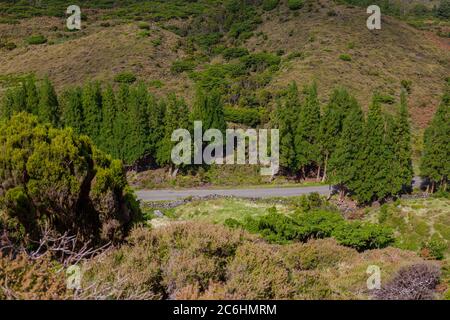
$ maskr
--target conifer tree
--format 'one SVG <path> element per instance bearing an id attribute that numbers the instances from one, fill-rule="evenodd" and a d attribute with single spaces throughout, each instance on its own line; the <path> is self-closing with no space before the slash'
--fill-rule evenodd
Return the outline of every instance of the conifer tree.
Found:
<path id="1" fill-rule="evenodd" d="M 100 128 L 102 117 L 102 99 L 100 83 L 98 82 L 90 82 L 85 84 L 83 88 L 82 101 L 84 120 L 83 126 L 84 128 L 85 134 L 89 135 L 93 141 L 97 144 L 100 142 Z"/>
<path id="2" fill-rule="evenodd" d="M 82 90 L 80 87 L 76 87 L 67 90 L 63 93 L 61 101 L 61 107 L 62 113 L 61 120 L 63 125 L 71 127 L 79 134 L 84 132 L 83 123 L 82 95 Z"/>
<path id="3" fill-rule="evenodd" d="M 412 164 L 411 137 L 410 121 L 407 103 L 407 97 L 406 92 L 402 90 L 400 99 L 400 111 L 397 122 L 396 130 L 394 133 L 394 142 L 396 156 L 398 160 L 399 164 L 399 177 L 401 181 L 402 186 L 406 189 L 410 189 L 413 177 L 414 176 Z"/>
<path id="4" fill-rule="evenodd" d="M 402 193 L 405 188 L 404 181 L 401 155 L 400 153 L 403 146 L 400 145 L 402 141 L 400 125 L 400 119 L 388 114 L 385 117 L 384 156 L 385 166 L 384 170 L 386 174 L 384 183 L 385 189 L 385 196 L 396 196 Z M 409 184 L 412 181 L 410 177 Z"/>
<path id="5" fill-rule="evenodd" d="M 359 193 L 363 177 L 361 175 L 364 165 L 363 161 L 365 141 L 364 142 L 365 124 L 364 115 L 356 100 L 352 99 L 353 105 L 343 123 L 342 133 L 334 151 L 329 161 L 329 181 L 333 184 L 337 186 L 340 192 L 341 198 L 348 192 Z"/>
<path id="6" fill-rule="evenodd" d="M 54 127 L 59 126 L 59 106 L 57 96 L 53 86 L 48 77 L 45 77 L 39 89 L 39 101 L 37 110 L 39 119 L 42 121 L 51 123 Z"/>
<path id="7" fill-rule="evenodd" d="M 298 167 L 302 172 L 303 176 L 305 176 L 308 168 L 317 170 L 317 176 L 319 179 L 320 173 L 320 152 L 318 142 L 320 127 L 320 106 L 317 94 L 317 86 L 314 82 L 311 86 L 305 88 L 306 96 L 305 103 L 301 106 L 295 132 L 295 142 L 296 162 Z"/>
<path id="8" fill-rule="evenodd" d="M 379 101 L 374 97 L 372 103 L 369 108 L 365 136 L 366 141 L 364 155 L 363 159 L 364 167 L 362 171 L 362 183 L 357 195 L 358 200 L 363 203 L 367 203 L 379 199 L 383 199 L 389 192 L 386 185 L 388 174 L 387 170 L 390 164 L 387 161 L 386 154 L 387 154 L 385 142 L 385 125 Z"/>
<path id="9" fill-rule="evenodd" d="M 273 126 L 279 129 L 280 141 L 280 164 L 283 169 L 291 173 L 297 170 L 296 160 L 295 139 L 298 115 L 300 108 L 299 95 L 298 88 L 295 82 L 292 82 L 288 88 L 284 101 L 279 100 L 273 116 L 272 117 Z"/>
<path id="10" fill-rule="evenodd" d="M 116 106 L 115 95 L 111 85 L 108 85 L 102 93 L 102 120 L 100 130 L 100 145 L 103 149 L 115 157 L 118 157 L 117 143 L 115 139 L 114 130 L 114 124 L 116 120 L 117 113 Z"/>
<path id="11" fill-rule="evenodd" d="M 442 101 L 435 114 L 429 126 L 425 131 L 424 136 L 424 148 L 420 164 L 421 176 L 430 181 L 429 190 L 430 192 L 434 192 L 439 188 L 443 190 L 447 190 L 447 186 L 450 173 L 450 97 L 450 81 L 448 81 L 443 96 Z"/>
<path id="12" fill-rule="evenodd" d="M 149 140 L 151 153 L 155 160 L 158 153 L 158 149 L 160 145 L 165 133 L 164 122 L 165 115 L 166 109 L 166 104 L 164 100 L 159 101 L 152 95 L 150 93 L 148 101 L 148 108 L 147 106 L 149 117 Z"/>
<path id="13" fill-rule="evenodd" d="M 148 102 L 148 93 L 146 87 L 142 82 L 137 85 L 130 88 L 128 103 L 128 131 L 126 147 L 127 146 L 126 162 L 131 164 L 149 152 L 149 125 L 147 108 Z"/>
<path id="14" fill-rule="evenodd" d="M 23 84 L 23 86 L 26 98 L 26 107 L 24 111 L 37 115 L 38 113 L 38 108 L 39 100 L 38 91 L 35 82 L 34 78 L 32 76 L 28 76 Z"/>
<path id="15" fill-rule="evenodd" d="M 1 111 L 1 117 L 4 119 L 10 119 L 13 113 L 14 97 L 15 92 L 11 89 L 10 89 L 6 91 L 4 96 L 2 100 Z"/>
<path id="16" fill-rule="evenodd" d="M 195 101 L 190 118 L 190 122 L 198 121 L 202 121 L 203 131 L 210 129 L 217 129 L 224 133 L 226 129 L 226 122 L 224 116 L 223 103 L 219 91 L 215 89 L 207 92 L 202 90 L 203 89 L 198 89 L 196 93 L 196 97 Z"/>
<path id="17" fill-rule="evenodd" d="M 116 97 L 116 110 L 117 112 L 116 119 L 113 126 L 113 131 L 114 143 L 115 147 L 113 148 L 116 152 L 115 156 L 122 160 L 126 158 L 128 142 L 127 141 L 129 127 L 128 126 L 128 106 L 127 106 L 129 98 L 129 85 L 123 83 L 119 88 Z"/>
<path id="18" fill-rule="evenodd" d="M 184 100 L 183 99 L 179 99 L 173 94 L 169 94 L 167 101 L 167 105 L 164 119 L 164 123 L 165 129 L 164 136 L 158 149 L 157 162 L 161 165 L 171 165 L 171 173 L 175 167 L 171 160 L 171 155 L 172 149 L 177 142 L 171 141 L 172 133 L 177 129 L 188 129 L 190 116 L 189 115 L 189 110 Z"/>
<path id="19" fill-rule="evenodd" d="M 343 89 L 335 89 L 328 104 L 326 106 L 320 122 L 320 146 L 323 163 L 323 182 L 327 177 L 328 162 L 338 143 L 342 129 L 342 125 L 346 115 L 351 108 L 353 103 L 347 91 Z"/>

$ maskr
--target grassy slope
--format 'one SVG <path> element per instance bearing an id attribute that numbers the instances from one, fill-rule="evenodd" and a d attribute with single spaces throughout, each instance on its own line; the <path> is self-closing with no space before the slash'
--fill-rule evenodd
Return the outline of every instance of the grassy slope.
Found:
<path id="1" fill-rule="evenodd" d="M 276 91 L 295 79 L 300 85 L 315 80 L 319 83 L 321 99 L 325 101 L 330 91 L 337 85 L 349 87 L 365 107 L 375 89 L 398 97 L 400 89 L 400 81 L 404 79 L 413 81 L 413 90 L 410 99 L 414 124 L 418 127 L 424 127 L 431 118 L 439 99 L 444 78 L 450 74 L 450 45 L 448 40 L 415 29 L 393 18 L 383 16 L 382 31 L 369 32 L 365 26 L 367 14 L 363 8 L 349 8 L 345 6 L 337 6 L 331 1 L 324 0 L 314 5 L 309 13 L 306 7 L 295 13 L 283 6 L 263 15 L 263 21 L 252 37 L 243 45 L 256 52 L 264 50 L 272 52 L 282 49 L 285 53 L 281 70 L 275 76 L 268 88 Z M 175 60 L 187 56 L 183 49 L 175 47 L 179 36 L 153 25 L 149 37 L 139 37 L 138 21 L 122 24 L 117 20 L 111 21 L 114 26 L 104 27 L 96 15 L 99 12 L 90 14 L 80 33 L 63 32 L 64 20 L 59 18 L 34 18 L 20 21 L 20 25 L 10 25 L 0 24 L 0 35 L 17 43 L 19 47 L 11 52 L 3 51 L 0 57 L 0 75 L 34 72 L 40 76 L 47 74 L 56 82 L 58 88 L 73 84 L 79 84 L 90 78 L 110 80 L 120 71 L 129 70 L 135 72 L 139 78 L 147 81 L 162 80 L 165 86 L 155 91 L 163 93 L 175 91 L 191 99 L 193 83 L 186 74 L 172 75 L 169 68 Z M 24 38 L 37 32 L 48 36 L 50 44 L 29 47 L 25 45 Z M 286 56 L 293 52 L 301 52 L 305 57 L 287 61 Z M 338 56 L 343 53 L 352 55 L 352 62 L 341 61 Z M 189 21 L 173 20 L 167 24 L 183 24 Z M 155 46 L 155 39 L 161 39 L 161 45 Z M 337 16 L 328 16 L 333 9 Z"/>

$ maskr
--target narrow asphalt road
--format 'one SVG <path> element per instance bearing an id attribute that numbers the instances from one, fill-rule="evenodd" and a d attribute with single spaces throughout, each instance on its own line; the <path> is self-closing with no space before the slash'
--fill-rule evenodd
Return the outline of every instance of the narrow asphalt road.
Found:
<path id="1" fill-rule="evenodd" d="M 244 198 L 257 198 L 280 197 L 285 197 L 294 196 L 316 192 L 323 195 L 328 195 L 332 189 L 327 185 L 325 186 L 295 187 L 250 188 L 234 189 L 196 189 L 174 190 L 165 189 L 161 190 L 137 190 L 136 193 L 139 200 L 146 201 L 153 201 L 176 200 L 188 197 L 204 197 L 213 195 L 226 196 L 232 196 Z M 413 183 L 414 187 L 419 187 L 421 183 L 421 179 L 419 177 L 415 177 Z"/>

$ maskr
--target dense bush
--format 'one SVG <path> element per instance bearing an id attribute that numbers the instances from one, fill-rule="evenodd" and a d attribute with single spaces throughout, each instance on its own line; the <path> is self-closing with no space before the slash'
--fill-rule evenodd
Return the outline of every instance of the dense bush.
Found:
<path id="1" fill-rule="evenodd" d="M 348 54 L 341 54 L 339 57 L 340 59 L 344 61 L 348 61 L 348 62 L 352 60 L 351 56 Z"/>
<path id="2" fill-rule="evenodd" d="M 322 210 L 314 210 L 306 213 L 302 212 L 291 215 L 279 214 L 273 207 L 269 214 L 255 218 L 247 217 L 244 222 L 240 222 L 234 219 L 227 219 L 224 224 L 232 228 L 242 227 L 252 233 L 259 234 L 267 240 L 276 243 L 287 243 L 293 241 L 298 241 L 305 242 L 311 239 L 317 239 L 331 237 L 335 238 L 340 244 L 357 249 L 359 251 L 378 248 L 382 248 L 392 244 L 394 240 L 392 231 L 388 228 L 372 224 L 363 224 L 359 222 L 349 222 L 344 220 L 340 214 L 333 212 Z"/>
<path id="3" fill-rule="evenodd" d="M 260 72 L 264 70 L 269 67 L 275 67 L 279 65 L 282 59 L 278 56 L 270 53 L 263 52 L 257 53 L 248 55 L 241 58 L 241 62 L 243 63 L 247 70 L 255 72 Z"/>
<path id="4" fill-rule="evenodd" d="M 444 19 L 449 19 L 450 17 L 450 0 L 441 0 L 441 1 L 436 11 L 436 16 L 437 16 Z"/>
<path id="5" fill-rule="evenodd" d="M 441 274 L 440 269 L 438 266 L 430 264 L 416 264 L 401 269 L 395 277 L 388 283 L 375 293 L 375 298 L 383 300 L 430 300 L 435 298 L 435 294 L 434 290 L 439 283 Z"/>
<path id="6" fill-rule="evenodd" d="M 394 243 L 393 231 L 388 228 L 373 224 L 364 224 L 358 221 L 355 222 L 349 222 L 339 225 L 333 230 L 332 235 L 340 244 L 354 248 L 360 251 L 382 248 Z"/>
<path id="7" fill-rule="evenodd" d="M 270 11 L 274 9 L 278 6 L 279 2 L 279 0 L 263 0 L 262 7 L 265 11 Z"/>
<path id="8" fill-rule="evenodd" d="M 422 244 L 422 248 L 421 252 L 422 256 L 438 260 L 442 260 L 448 248 L 448 246 L 446 242 L 442 240 L 433 239 Z"/>
<path id="9" fill-rule="evenodd" d="M 194 70 L 196 65 L 192 60 L 176 60 L 178 61 L 174 61 L 171 67 L 171 72 L 175 74 L 184 73 L 182 72 L 190 71 Z"/>
<path id="10" fill-rule="evenodd" d="M 230 60 L 235 58 L 239 58 L 241 57 L 249 54 L 249 52 L 246 48 L 240 47 L 232 47 L 230 48 L 226 48 L 222 53 L 223 57 L 227 60 Z"/>
<path id="11" fill-rule="evenodd" d="M 45 36 L 41 35 L 32 35 L 26 39 L 27 44 L 32 45 L 34 45 L 43 44 L 47 42 L 47 38 Z"/>
<path id="12" fill-rule="evenodd" d="M 296 10 L 301 9 L 304 5 L 304 0 L 288 0 L 287 4 L 290 10 Z"/>
<path id="13" fill-rule="evenodd" d="M 250 108 L 241 108 L 225 107 L 224 112 L 225 120 L 228 122 L 244 124 L 250 127 L 255 127 L 261 123 L 262 112 L 256 109 Z"/>
<path id="14" fill-rule="evenodd" d="M 122 83 L 129 84 L 134 83 L 137 79 L 133 72 L 121 72 L 114 77 L 114 81 L 118 83 Z"/>
<path id="15" fill-rule="evenodd" d="M 133 220 L 139 217 L 140 211 L 135 199 L 128 189 L 125 174 L 120 161 L 112 159 L 95 148 L 86 136 L 76 136 L 71 129 L 55 129 L 46 124 L 40 124 L 34 116 L 20 113 L 0 125 L 0 145 L 3 151 L 0 156 L 0 205 L 6 214 L 0 215 L 1 225 L 19 242 L 27 244 L 29 240 L 38 241 L 46 231 L 59 235 L 67 233 L 78 237 L 79 241 L 97 243 L 120 240 L 125 236 Z"/>

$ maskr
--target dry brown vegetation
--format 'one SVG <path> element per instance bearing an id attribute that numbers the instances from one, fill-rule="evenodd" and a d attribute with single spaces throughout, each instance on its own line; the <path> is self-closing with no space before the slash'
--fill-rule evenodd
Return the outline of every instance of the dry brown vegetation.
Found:
<path id="1" fill-rule="evenodd" d="M 423 261 L 414 253 L 392 248 L 368 251 L 361 254 L 354 250 L 338 245 L 333 239 L 314 240 L 304 244 L 272 245 L 239 230 L 230 230 L 221 226 L 195 222 L 175 224 L 153 230 L 138 228 L 131 234 L 128 244 L 85 265 L 84 287 L 89 288 L 80 294 L 91 298 L 144 299 L 167 299 L 311 299 L 367 299 L 373 294 L 366 289 L 366 270 L 369 265 L 375 264 L 381 267 L 383 281 L 389 279 L 402 267 Z"/>

